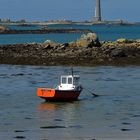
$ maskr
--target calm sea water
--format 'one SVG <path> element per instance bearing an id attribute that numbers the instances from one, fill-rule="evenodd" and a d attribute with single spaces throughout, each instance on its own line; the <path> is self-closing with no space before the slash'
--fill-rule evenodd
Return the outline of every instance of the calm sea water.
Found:
<path id="1" fill-rule="evenodd" d="M 70 42 L 81 36 L 81 34 L 20 34 L 16 35 L 18 34 L 14 34 L 12 35 L 0 35 L 0 44 L 13 44 L 28 43 L 34 43 L 32 42 L 42 43 L 46 41 L 47 40 L 51 40 L 55 42 L 63 43 Z"/>
<path id="2" fill-rule="evenodd" d="M 96 33 L 98 34 L 100 40 L 115 40 L 119 38 L 137 39 L 140 39 L 140 26 L 136 25 L 125 25 L 127 26 L 123 25 L 88 25 L 90 26 L 82 25 L 50 25 L 50 27 L 55 28 L 72 28 L 87 29 L 91 30 Z"/>
<path id="3" fill-rule="evenodd" d="M 19 26 L 15 25 L 11 25 L 7 26 L 7 27 L 14 30 L 34 30 L 41 29 L 43 27 L 39 25 L 30 25 L 32 26 L 28 25 L 30 26 L 26 25 L 28 26 L 24 25 L 26 26 L 22 25 L 24 26 L 20 25 L 22 26 L 18 25 Z"/>
<path id="4" fill-rule="evenodd" d="M 47 140 L 45 139 L 54 140 L 59 139 L 66 140 L 64 139 L 90 140 L 95 138 L 100 139 L 129 139 L 138 140 L 140 137 L 139 133 L 140 129 L 140 66 L 114 67 L 115 66 L 81 67 L 74 67 L 75 73 L 81 75 L 81 82 L 83 86 L 100 95 L 99 97 L 95 98 L 89 93 L 84 90 L 81 94 L 78 101 L 66 103 L 56 103 L 50 102 L 44 103 L 44 100 L 36 97 L 36 87 L 52 87 L 58 83 L 60 74 L 65 74 L 70 72 L 70 67 L 61 67 L 29 66 L 0 65 L 0 140 L 10 140 L 18 138 L 24 138 L 28 140 Z"/>
<path id="5" fill-rule="evenodd" d="M 127 26 L 113 25 L 88 25 L 90 26 L 84 25 L 49 25 L 49 27 L 54 28 L 72 28 L 85 29 L 89 29 L 97 33 L 99 37 L 100 40 L 109 40 L 113 41 L 119 38 L 137 39 L 140 39 L 140 26 L 131 25 Z M 62 43 L 70 42 L 78 39 L 79 37 L 80 39 L 81 34 L 68 34 L 64 33 L 66 34 L 30 34 L 6 35 L 0 35 L 0 44 L 7 44 L 24 43 L 29 43 L 34 42 L 41 43 L 45 41 L 46 40 L 50 40 Z M 42 28 L 39 26 L 28 27 L 14 26 L 10 26 L 10 28 L 20 30 L 18 29 L 23 29 L 23 30 L 27 29 L 31 29 L 32 30 Z"/>

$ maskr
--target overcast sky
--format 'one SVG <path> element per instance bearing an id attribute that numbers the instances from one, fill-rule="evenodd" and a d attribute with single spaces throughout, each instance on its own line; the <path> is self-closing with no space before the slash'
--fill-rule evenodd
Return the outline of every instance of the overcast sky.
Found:
<path id="1" fill-rule="evenodd" d="M 28 20 L 41 20 L 43 21 L 60 19 L 73 20 L 77 21 L 80 20 L 90 20 L 94 17 L 95 7 L 95 0 L 0 0 L 0 18 L 9 18 L 13 20 L 25 19 Z M 140 21 L 140 0 L 101 0 L 102 14 L 102 19 L 105 20 L 114 20 L 123 19 L 129 21 Z"/>

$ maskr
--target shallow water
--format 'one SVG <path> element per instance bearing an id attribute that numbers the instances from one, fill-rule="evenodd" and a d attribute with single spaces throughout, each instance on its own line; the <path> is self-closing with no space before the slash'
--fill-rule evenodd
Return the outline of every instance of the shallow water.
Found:
<path id="1" fill-rule="evenodd" d="M 25 26 L 27 25 L 23 26 L 25 25 L 21 26 L 23 25 L 19 26 L 21 25 L 16 26 L 18 25 L 11 25 L 7 26 L 7 27 L 13 30 L 37 30 L 42 28 L 42 26 L 38 25 L 30 25 L 32 26 L 29 25 Z"/>
<path id="2" fill-rule="evenodd" d="M 86 139 L 114 139 L 112 138 L 121 139 L 138 139 L 140 130 L 140 66 L 115 67 L 111 66 L 93 67 L 74 67 L 75 73 L 81 75 L 81 82 L 83 86 L 89 89 L 93 92 L 102 96 L 94 98 L 91 94 L 84 90 L 81 94 L 78 101 L 66 103 L 56 103 L 50 102 L 44 103 L 44 100 L 36 97 L 36 87 L 52 87 L 59 82 L 59 76 L 70 72 L 70 67 L 56 67 L 34 66 L 24 66 L 4 65 L 0 65 L 0 128 L 0 139 L 6 140 L 17 139 L 25 139 L 29 140 L 32 139 L 36 140 L 55 139 L 53 140 L 60 139 L 64 140 L 67 139 L 79 139 L 77 140 Z"/>
<path id="3" fill-rule="evenodd" d="M 105 40 L 109 40 L 114 41 L 118 39 L 119 38 L 136 39 L 140 39 L 140 25 L 61 25 L 57 24 L 59 25 L 51 25 L 48 27 L 55 28 L 70 28 L 77 29 L 75 28 L 82 29 L 87 29 L 91 30 L 96 33 L 99 37 L 99 39 L 104 41 Z"/>
<path id="4" fill-rule="evenodd" d="M 47 40 L 49 40 L 60 43 L 64 43 L 71 42 L 77 39 L 82 35 L 80 34 L 63 34 L 59 33 L 61 34 L 57 33 L 59 34 L 12 34 L 2 35 L 1 33 L 0 38 L 0 44 L 13 44 L 28 43 L 42 43 L 46 41 Z"/>
<path id="5" fill-rule="evenodd" d="M 50 28 L 62 28 L 81 29 L 88 29 L 94 31 L 92 32 L 96 32 L 99 37 L 99 40 L 115 41 L 116 40 L 119 38 L 136 39 L 140 39 L 140 26 L 130 25 L 126 26 L 114 25 L 77 25 L 49 25 Z M 57 42 L 64 43 L 74 41 L 80 38 L 81 34 L 79 33 L 74 33 L 69 34 L 65 33 L 66 34 L 61 33 L 63 34 L 18 34 L 0 35 L 0 44 L 7 44 L 26 43 L 30 43 L 34 42 L 41 43 L 45 41 L 46 40 L 51 40 Z M 17 29 L 17 30 L 21 29 L 23 30 L 28 29 L 32 30 L 42 28 L 39 26 L 28 27 L 14 26 L 10 26 L 11 29 Z"/>

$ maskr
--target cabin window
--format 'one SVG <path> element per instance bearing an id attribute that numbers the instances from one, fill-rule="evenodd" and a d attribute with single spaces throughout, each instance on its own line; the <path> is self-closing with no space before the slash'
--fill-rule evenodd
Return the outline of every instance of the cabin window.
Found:
<path id="1" fill-rule="evenodd" d="M 75 85 L 79 84 L 79 77 L 74 77 L 74 84 L 77 84 Z"/>
<path id="2" fill-rule="evenodd" d="M 72 78 L 68 78 L 68 84 L 72 84 Z"/>
<path id="3" fill-rule="evenodd" d="M 62 80 L 62 84 L 66 84 L 66 78 L 63 77 Z"/>

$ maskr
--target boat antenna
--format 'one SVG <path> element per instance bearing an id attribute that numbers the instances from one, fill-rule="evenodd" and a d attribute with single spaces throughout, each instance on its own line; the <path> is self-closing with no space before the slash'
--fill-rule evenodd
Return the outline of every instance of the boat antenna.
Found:
<path id="1" fill-rule="evenodd" d="M 73 77 L 73 68 L 71 68 L 71 71 Z"/>

